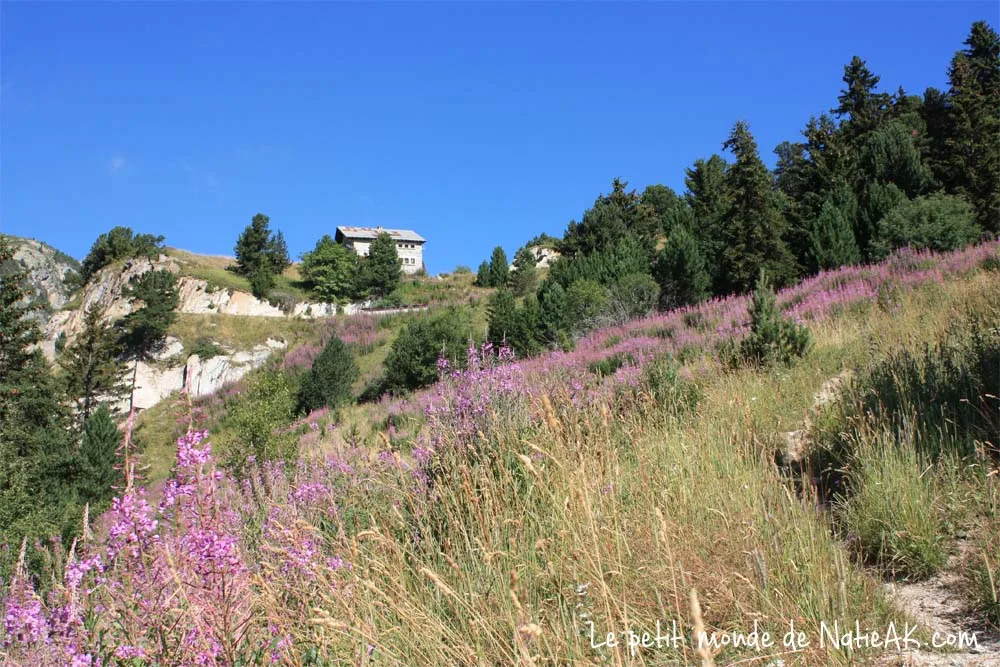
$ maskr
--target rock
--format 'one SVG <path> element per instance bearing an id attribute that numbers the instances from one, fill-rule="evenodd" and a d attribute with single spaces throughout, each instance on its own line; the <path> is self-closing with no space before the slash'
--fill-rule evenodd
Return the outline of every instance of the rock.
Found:
<path id="1" fill-rule="evenodd" d="M 229 355 L 222 355 L 203 360 L 197 355 L 189 356 L 184 372 L 186 385 L 191 396 L 201 396 L 214 393 L 223 387 L 239 380 L 252 370 L 262 365 L 274 350 L 284 348 L 288 344 L 268 338 L 267 343 L 256 346 L 251 351 L 242 351 Z"/>
<path id="2" fill-rule="evenodd" d="M 184 349 L 183 345 L 180 340 L 172 336 L 168 336 L 165 341 L 163 349 L 153 356 L 154 360 L 159 361 L 165 361 L 179 355 Z"/>
<path id="3" fill-rule="evenodd" d="M 67 282 L 71 275 L 79 271 L 80 265 L 75 259 L 44 243 L 32 239 L 10 236 L 5 236 L 14 248 L 13 260 L 17 262 L 28 272 L 29 300 L 41 299 L 45 305 L 44 310 L 36 311 L 33 315 L 44 322 L 53 312 L 61 308 L 67 303 L 71 291 Z"/>

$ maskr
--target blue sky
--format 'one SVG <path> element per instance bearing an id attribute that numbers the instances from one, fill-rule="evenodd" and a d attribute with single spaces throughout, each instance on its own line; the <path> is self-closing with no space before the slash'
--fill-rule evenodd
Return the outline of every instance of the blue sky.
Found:
<path id="1" fill-rule="evenodd" d="M 734 121 L 747 119 L 769 165 L 775 144 L 797 139 L 808 118 L 835 106 L 844 64 L 860 54 L 889 91 L 946 87 L 946 67 L 976 19 L 999 24 L 997 3 L 922 2 L 864 3 L 825 2 L 604 4 L 482 3 L 40 3 L 2 2 L 0 17 L 0 231 L 44 240 L 80 258 L 98 234 L 116 225 L 167 235 L 167 244 L 204 253 L 231 254 L 236 236 L 259 210 L 283 231 L 295 258 L 340 224 L 414 228 L 427 238 L 426 263 L 433 274 L 463 264 L 474 267 L 499 243 L 509 254 L 540 231 L 557 235 L 620 176 L 637 188 L 660 182 L 682 192 L 684 168 L 720 149 Z"/>

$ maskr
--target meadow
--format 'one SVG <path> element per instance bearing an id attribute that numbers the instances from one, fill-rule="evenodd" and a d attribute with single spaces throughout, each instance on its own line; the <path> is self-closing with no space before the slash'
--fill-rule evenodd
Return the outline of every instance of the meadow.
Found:
<path id="1" fill-rule="evenodd" d="M 733 363 L 732 345 L 748 334 L 748 296 L 720 299 L 590 333 L 572 350 L 519 361 L 507 350 L 472 346 L 466 368 L 439 367 L 440 382 L 409 397 L 309 415 L 289 428 L 301 454 L 296 462 L 267 462 L 237 480 L 220 465 L 215 433 L 200 426 L 219 422 L 222 403 L 180 403 L 161 428 L 181 428 L 169 474 L 147 484 L 131 481 L 104 516 L 85 518 L 84 537 L 54 556 L 49 578 L 16 577 L 3 588 L 5 662 L 14 665 L 495 665 L 856 664 L 885 657 L 887 651 L 819 642 L 825 626 L 879 629 L 915 621 L 886 594 L 885 579 L 919 580 L 935 574 L 959 551 L 963 594 L 983 627 L 1000 624 L 997 596 L 1000 490 L 997 444 L 1000 440 L 1000 264 L 996 242 L 945 254 L 903 251 L 880 264 L 829 270 L 777 294 L 784 314 L 809 328 L 811 344 L 802 359 L 767 367 Z M 792 625 L 812 641 L 794 648 L 697 647 L 694 632 L 738 633 L 755 629 L 781 639 Z M 387 331 L 368 319 L 329 324 L 363 359 L 384 350 Z M 788 432 L 802 431 L 811 446 L 795 469 L 775 464 Z M 675 623 L 680 640 L 629 646 L 631 634 L 672 632 Z M 280 364 L 306 366 L 318 346 L 292 347 Z M 843 395 L 818 403 L 817 394 L 834 378 L 844 378 Z M 924 627 L 913 636 L 926 644 L 933 629 Z"/>

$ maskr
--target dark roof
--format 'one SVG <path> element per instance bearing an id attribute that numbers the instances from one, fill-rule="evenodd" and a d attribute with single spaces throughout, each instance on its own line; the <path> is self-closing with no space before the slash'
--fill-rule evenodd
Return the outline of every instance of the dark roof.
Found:
<path id="1" fill-rule="evenodd" d="M 411 230 L 393 229 L 378 227 L 368 227 L 338 226 L 336 229 L 337 238 L 360 239 L 368 239 L 372 240 L 382 233 L 388 233 L 394 240 L 401 241 L 409 241 L 419 243 L 424 243 L 425 239 L 415 232 Z"/>

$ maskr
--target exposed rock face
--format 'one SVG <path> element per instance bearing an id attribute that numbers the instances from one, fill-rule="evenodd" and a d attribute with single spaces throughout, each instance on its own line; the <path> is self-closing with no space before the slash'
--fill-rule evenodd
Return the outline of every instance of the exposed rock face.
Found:
<path id="1" fill-rule="evenodd" d="M 132 405 L 137 409 L 146 409 L 152 407 L 172 394 L 186 387 L 192 396 L 210 395 L 225 386 L 239 380 L 248 373 L 264 364 L 273 351 L 284 348 L 287 344 L 283 341 L 270 339 L 250 350 L 234 352 L 205 359 L 193 354 L 184 362 L 164 366 L 162 360 L 177 359 L 183 349 L 176 339 L 168 339 L 166 349 L 157 356 L 161 363 L 151 364 L 139 362 L 136 368 L 136 389 Z M 129 400 L 126 396 L 117 407 L 123 412 L 128 410 Z"/>
<path id="2" fill-rule="evenodd" d="M 532 246 L 528 249 L 534 254 L 536 262 L 536 268 L 547 268 L 561 256 L 559 252 L 551 248 L 536 246 Z"/>
<path id="3" fill-rule="evenodd" d="M 48 245 L 32 239 L 10 236 L 5 236 L 15 249 L 14 258 L 28 273 L 32 300 L 38 299 L 47 304 L 46 310 L 40 311 L 39 317 L 44 320 L 50 313 L 63 307 L 68 300 L 70 291 L 67 281 L 71 274 L 78 272 L 79 264 L 76 260 Z"/>

